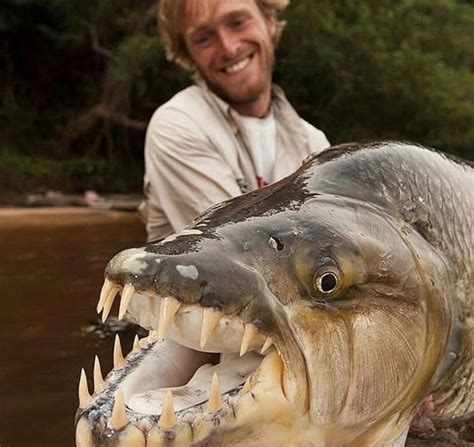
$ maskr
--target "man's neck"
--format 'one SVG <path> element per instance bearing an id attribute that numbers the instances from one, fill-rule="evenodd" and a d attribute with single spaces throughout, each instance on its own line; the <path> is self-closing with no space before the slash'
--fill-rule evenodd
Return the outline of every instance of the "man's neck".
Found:
<path id="1" fill-rule="evenodd" d="M 255 101 L 250 103 L 240 104 L 229 104 L 236 112 L 243 116 L 246 116 L 258 118 L 262 118 L 266 116 L 270 108 L 271 102 L 271 88 L 270 88 Z"/>
<path id="2" fill-rule="evenodd" d="M 206 89 L 221 101 L 226 104 L 232 109 L 236 111 L 239 115 L 260 118 L 262 118 L 266 116 L 270 109 L 272 98 L 272 94 L 273 84 L 270 82 L 264 93 L 255 101 L 247 103 L 232 103 L 223 98 L 209 86 L 199 72 L 197 72 L 193 75 L 193 79 L 196 85 Z"/>

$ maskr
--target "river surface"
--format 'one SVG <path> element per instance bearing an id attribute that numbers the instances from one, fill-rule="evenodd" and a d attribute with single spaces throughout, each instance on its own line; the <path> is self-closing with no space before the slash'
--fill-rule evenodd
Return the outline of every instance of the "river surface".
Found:
<path id="1" fill-rule="evenodd" d="M 112 367 L 113 335 L 92 330 L 97 320 L 95 309 L 103 279 L 103 271 L 108 260 L 121 249 L 144 244 L 145 236 L 143 226 L 135 214 L 78 208 L 59 209 L 0 209 L 0 299 L 1 307 L 0 342 L 0 447 L 68 447 L 74 445 L 74 414 L 77 407 L 77 388 L 81 367 L 85 368 L 90 380 L 95 353 L 99 355 L 104 375 Z M 133 335 L 129 331 L 122 336 L 125 354 L 130 348 Z"/>

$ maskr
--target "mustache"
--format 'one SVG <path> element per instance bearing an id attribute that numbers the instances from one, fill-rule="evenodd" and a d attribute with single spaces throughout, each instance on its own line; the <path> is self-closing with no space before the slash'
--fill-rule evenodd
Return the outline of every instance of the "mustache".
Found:
<path id="1" fill-rule="evenodd" d="M 225 55 L 220 56 L 217 61 L 216 67 L 220 70 L 239 62 L 244 59 L 254 54 L 257 49 L 257 45 L 252 44 L 252 45 L 248 44 L 245 48 L 239 49 L 237 53 L 231 56 Z"/>

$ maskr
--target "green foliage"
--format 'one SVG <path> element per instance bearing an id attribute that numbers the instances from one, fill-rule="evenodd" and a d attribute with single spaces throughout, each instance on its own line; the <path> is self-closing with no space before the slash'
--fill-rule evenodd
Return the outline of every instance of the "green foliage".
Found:
<path id="1" fill-rule="evenodd" d="M 140 188 L 144 129 L 154 109 L 191 82 L 189 74 L 168 63 L 156 29 L 155 16 L 156 0 L 82 0 L 3 0 L 0 5 L 0 147 L 9 147 L 0 151 L 0 186 L 19 189 L 41 184 L 59 185 L 65 189 L 92 188 L 100 190 Z M 410 140 L 474 159 L 474 2 L 458 0 L 293 0 L 285 15 L 288 24 L 278 51 L 275 77 L 302 116 L 325 131 L 333 143 L 364 139 L 395 139 Z"/>
<path id="2" fill-rule="evenodd" d="M 280 50 L 280 58 L 277 67 L 279 80 L 296 106 L 309 121 L 319 124 L 334 142 L 363 139 L 398 139 L 414 141 L 474 158 L 474 12 L 474 8 L 454 0 L 367 0 L 359 2 L 319 0 L 301 0 L 293 3 L 287 14 L 288 25 Z"/>
<path id="3" fill-rule="evenodd" d="M 141 187 L 141 179 L 143 167 L 140 162 L 123 158 L 116 158 L 109 160 L 102 158 L 82 156 L 64 159 L 50 158 L 43 156 L 21 154 L 16 151 L 3 147 L 0 151 L 0 190 L 19 192 L 53 189 L 59 189 L 71 192 L 81 192 L 88 189 L 93 189 L 104 193 L 138 191 Z"/>

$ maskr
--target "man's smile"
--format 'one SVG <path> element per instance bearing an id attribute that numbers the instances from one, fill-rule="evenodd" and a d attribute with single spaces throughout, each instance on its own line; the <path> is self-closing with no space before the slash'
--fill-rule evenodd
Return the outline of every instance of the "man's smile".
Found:
<path id="1" fill-rule="evenodd" d="M 234 74 L 239 72 L 243 70 L 249 65 L 253 58 L 254 54 L 252 53 L 251 55 L 247 56 L 239 61 L 223 68 L 223 69 L 220 70 L 226 74 Z"/>

